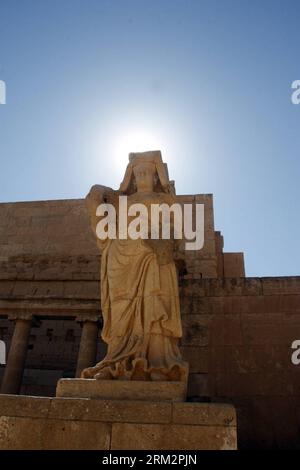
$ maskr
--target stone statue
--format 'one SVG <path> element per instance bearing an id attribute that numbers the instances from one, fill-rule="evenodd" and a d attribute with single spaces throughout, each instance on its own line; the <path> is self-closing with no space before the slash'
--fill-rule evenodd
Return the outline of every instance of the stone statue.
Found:
<path id="1" fill-rule="evenodd" d="M 176 240 L 130 239 L 119 239 L 96 240 L 102 253 L 101 264 L 101 305 L 104 321 L 102 337 L 108 346 L 107 353 L 104 359 L 93 367 L 83 370 L 81 378 L 163 381 L 187 381 L 188 365 L 182 360 L 177 342 L 182 335 L 177 276 L 173 255 Z M 170 205 L 175 201 L 174 187 L 169 180 L 166 166 L 163 162 L 159 151 L 130 154 L 126 173 L 118 191 L 99 185 L 93 186 L 86 199 L 92 226 L 94 233 L 99 219 L 95 212 L 100 203 L 110 203 L 117 207 L 119 195 L 128 195 L 128 207 L 134 203 L 142 203 L 148 207 L 152 204 L 166 203 Z"/>

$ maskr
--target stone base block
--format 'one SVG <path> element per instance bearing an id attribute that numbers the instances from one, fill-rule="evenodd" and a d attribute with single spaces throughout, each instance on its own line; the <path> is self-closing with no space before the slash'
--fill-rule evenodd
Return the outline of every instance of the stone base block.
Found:
<path id="1" fill-rule="evenodd" d="M 140 400 L 107 400 L 80 398 L 45 398 L 10 395 L 0 395 L 0 450 L 30 449 L 43 450 L 160 450 L 206 450 L 237 449 L 236 426 L 236 414 L 233 406 L 221 404 L 165 402 L 147 402 Z"/>
<path id="2" fill-rule="evenodd" d="M 88 398 L 105 399 L 156 401 L 164 402 L 169 401 L 182 402 L 186 400 L 187 386 L 187 382 L 155 381 L 134 381 L 83 379 L 60 379 L 57 384 L 56 395 L 58 397 Z"/>

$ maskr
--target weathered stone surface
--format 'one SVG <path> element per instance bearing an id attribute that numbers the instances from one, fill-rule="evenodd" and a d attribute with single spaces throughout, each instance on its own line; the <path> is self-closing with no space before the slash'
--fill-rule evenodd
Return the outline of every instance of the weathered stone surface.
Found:
<path id="1" fill-rule="evenodd" d="M 46 421 L 43 419 L 38 419 L 19 417 L 11 416 L 5 416 L 0 416 L 0 450 L 39 450 L 43 449 L 43 437 L 45 430 Z"/>
<path id="2" fill-rule="evenodd" d="M 90 449 L 94 450 L 99 449 L 109 449 L 111 430 L 111 425 L 108 423 L 103 423 L 87 421 L 70 421 L 52 420 L 49 427 L 48 426 L 49 420 L 47 424 L 46 438 L 44 442 L 44 448 L 49 449 L 57 449 L 66 450 L 70 449 L 75 450 L 83 450 Z M 49 443 L 49 435 L 52 436 Z"/>
<path id="3" fill-rule="evenodd" d="M 270 277 L 262 278 L 262 282 L 263 292 L 264 295 L 283 294 L 295 294 L 300 295 L 300 277 L 298 276 L 296 277 Z"/>
<path id="4" fill-rule="evenodd" d="M 38 418 L 47 417 L 49 411 L 51 399 L 49 398 L 12 395 L 0 395 L 0 416 L 12 416 L 29 417 Z"/>
<path id="5" fill-rule="evenodd" d="M 111 429 L 111 425 L 106 423 L 93 422 L 89 421 L 72 421 L 41 419 L 1 416 L 0 419 L 0 450 L 79 450 L 92 449 L 105 450 L 109 448 Z"/>
<path id="6" fill-rule="evenodd" d="M 209 342 L 210 328 L 210 324 L 213 316 L 207 315 L 187 315 L 182 318 L 182 324 L 184 333 L 181 342 L 182 346 L 207 346 Z"/>
<path id="7" fill-rule="evenodd" d="M 61 397 L 86 398 L 99 398 L 103 399 L 130 400 L 155 401 L 184 401 L 186 397 L 186 388 L 187 386 L 185 382 L 134 381 L 116 380 L 79 379 L 78 379 L 60 379 L 57 385 L 56 396 Z"/>
<path id="8" fill-rule="evenodd" d="M 237 445 L 235 411 L 231 405 L 199 403 L 156 402 L 104 400 L 95 399 L 61 398 L 44 399 L 32 397 L 12 396 L 0 396 L 0 449 L 12 450 L 16 449 L 31 450 L 56 450 L 145 449 L 169 450 L 194 449 L 235 449 Z"/>
<path id="9" fill-rule="evenodd" d="M 76 279 L 80 280 L 89 279 L 98 279 L 99 258 L 95 241 L 89 228 L 88 218 L 84 200 L 80 199 L 70 200 L 40 201 L 0 204 L 0 248 L 0 279 Z M 219 265 L 223 257 L 222 249 L 217 253 L 215 247 L 213 200 L 212 194 L 201 194 L 197 195 L 177 195 L 179 204 L 190 203 L 202 203 L 205 207 L 205 243 L 203 249 L 198 252 L 186 253 L 186 263 L 189 272 L 201 277 L 212 278 L 217 277 L 217 256 Z"/>
<path id="10" fill-rule="evenodd" d="M 244 261 L 244 257 L 243 253 L 223 253 L 223 276 L 227 278 L 244 277 L 245 275 Z"/>
<path id="11" fill-rule="evenodd" d="M 177 424 L 180 423 L 197 425 L 216 426 L 236 426 L 236 413 L 235 409 L 232 405 L 205 403 L 173 403 L 173 409 L 172 422 Z"/>
<path id="12" fill-rule="evenodd" d="M 204 398 L 214 396 L 214 390 L 213 386 L 214 382 L 212 378 L 209 374 L 201 373 L 196 374 L 190 374 L 188 384 L 188 397 L 197 399 L 197 401 L 201 401 Z"/>
<path id="13" fill-rule="evenodd" d="M 183 359 L 187 361 L 189 365 L 189 369 L 190 373 L 207 373 L 209 370 L 209 350 L 207 347 L 191 346 L 181 347 L 181 351 L 182 353 Z"/>
<path id="14" fill-rule="evenodd" d="M 125 401 L 121 400 L 108 400 L 86 399 L 56 398 L 51 400 L 51 405 L 48 418 L 79 420 L 86 420 L 104 422 L 140 422 L 142 418 L 144 423 L 167 423 L 171 422 L 172 410 L 172 404 L 164 402 L 133 401 L 129 400 Z"/>
<path id="15" fill-rule="evenodd" d="M 181 203 L 205 203 L 205 248 L 202 253 L 184 253 L 188 275 L 181 282 L 181 315 L 186 316 L 211 315 L 212 319 L 207 326 L 206 346 L 200 345 L 203 340 L 203 330 L 195 328 L 191 338 L 182 349 L 190 363 L 189 397 L 193 399 L 226 400 L 234 402 L 238 409 L 240 445 L 244 447 L 300 447 L 298 431 L 300 420 L 299 407 L 299 367 L 291 363 L 291 341 L 300 337 L 298 317 L 300 313 L 300 277 L 256 278 L 242 280 L 204 279 L 216 276 L 216 266 L 222 263 L 220 246 L 218 254 L 214 252 L 213 208 L 211 195 L 177 196 Z M 18 312 L 30 312 L 43 319 L 40 327 L 31 329 L 21 393 L 50 395 L 54 394 L 57 377 L 75 375 L 81 331 L 74 318 L 81 312 L 99 312 L 99 266 L 100 258 L 90 230 L 84 200 L 0 204 L 0 307 L 2 316 L 0 322 L 0 339 L 5 341 L 9 352 L 14 323 L 7 320 Z M 23 413 L 35 414 L 34 420 L 44 413 L 44 404 L 30 410 L 23 404 Z M 184 326 L 184 338 L 188 338 L 191 324 L 188 320 Z M 98 360 L 103 358 L 99 341 Z M 66 408 L 71 414 L 75 413 L 68 404 Z M 12 401 L 7 410 L 15 407 Z M 0 379 L 5 368 L 0 368 Z M 80 281 L 90 281 L 88 285 Z"/>
<path id="16" fill-rule="evenodd" d="M 181 297 L 183 317 L 191 315 L 195 319 L 203 314 L 212 316 L 209 328 L 207 346 L 192 345 L 193 341 L 201 341 L 201 336 L 182 346 L 182 352 L 190 363 L 190 375 L 188 393 L 190 399 L 199 400 L 203 399 L 232 401 L 237 406 L 239 417 L 239 443 L 241 447 L 258 446 L 299 447 L 298 432 L 300 417 L 294 410 L 299 406 L 299 367 L 291 363 L 291 342 L 300 337 L 299 321 L 300 307 L 300 294 L 282 293 L 281 278 L 278 283 L 281 293 L 271 292 L 266 295 L 233 295 L 230 289 L 223 289 L 223 295 L 213 296 L 205 296 L 204 288 L 205 280 L 195 281 L 183 281 L 186 297 Z M 65 319 L 66 311 L 70 316 L 72 310 L 83 308 L 83 300 L 70 301 L 66 304 L 60 299 L 45 298 L 44 303 L 18 298 L 18 305 L 24 309 L 33 308 L 37 315 L 46 312 L 53 318 L 44 319 L 39 327 L 31 330 L 32 339 L 28 342 L 35 347 L 27 353 L 27 369 L 24 375 L 22 393 L 50 395 L 54 394 L 58 375 L 52 378 L 47 369 L 55 369 L 59 363 L 61 369 L 57 372 L 62 375 L 65 370 L 75 370 L 81 331 L 80 327 L 75 320 L 75 315 Z M 8 352 L 15 323 L 3 318 L 1 322 L 1 337 L 7 345 Z M 265 416 L 256 405 L 258 398 L 265 403 L 278 399 L 277 414 L 270 413 L 266 422 Z M 274 435 L 278 415 L 281 421 L 290 422 L 292 415 L 296 422 L 282 440 L 279 428 Z M 288 278 L 284 278 L 286 292 L 293 292 L 295 283 L 292 277 L 290 288 Z M 11 309 L 1 311 L 15 313 L 15 301 L 8 299 L 5 305 Z M 74 332 L 74 342 L 66 342 L 67 332 Z M 4 296 L 11 291 L 12 283 L 3 288 Z M 53 332 L 53 341 L 48 336 L 48 329 Z M 0 381 L 3 373 L 3 367 L 0 371 Z M 263 443 L 258 440 L 263 434 Z M 263 427 L 265 431 L 257 431 Z M 188 321 L 185 328 L 190 326 Z M 95 294 L 99 295 L 99 288 Z"/>
<path id="17" fill-rule="evenodd" d="M 186 425 L 163 425 L 153 424 L 149 425 L 139 424 L 134 424 L 114 423 L 112 426 L 112 434 L 111 449 L 116 450 L 135 450 L 139 449 L 144 450 L 169 450 L 173 449 L 180 450 L 233 450 L 237 448 L 236 431 L 235 427 Z"/>

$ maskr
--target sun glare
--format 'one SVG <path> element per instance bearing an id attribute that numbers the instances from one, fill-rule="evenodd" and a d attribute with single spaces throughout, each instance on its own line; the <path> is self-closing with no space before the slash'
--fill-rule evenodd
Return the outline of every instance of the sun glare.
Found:
<path id="1" fill-rule="evenodd" d="M 160 150 L 164 153 L 166 149 L 165 144 L 160 136 L 149 133 L 142 130 L 137 130 L 133 131 L 129 131 L 118 137 L 116 137 L 116 142 L 114 154 L 115 158 L 118 162 L 128 162 L 128 156 L 130 152 L 141 152 L 153 150 Z"/>

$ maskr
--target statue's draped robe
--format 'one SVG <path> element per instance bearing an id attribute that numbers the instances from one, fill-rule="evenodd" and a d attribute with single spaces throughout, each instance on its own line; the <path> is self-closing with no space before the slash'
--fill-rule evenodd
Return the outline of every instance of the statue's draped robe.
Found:
<path id="1" fill-rule="evenodd" d="M 104 322 L 102 338 L 108 345 L 106 357 L 94 367 L 83 370 L 83 377 L 109 378 L 139 380 L 186 380 L 187 364 L 182 360 L 177 343 L 182 334 L 179 303 L 177 274 L 173 259 L 169 259 L 164 265 L 159 263 L 159 253 L 145 240 L 139 239 L 135 240 L 129 239 L 118 239 L 106 241 L 102 252 L 101 271 L 101 303 Z M 168 240 L 158 241 L 160 247 L 169 244 Z"/>

